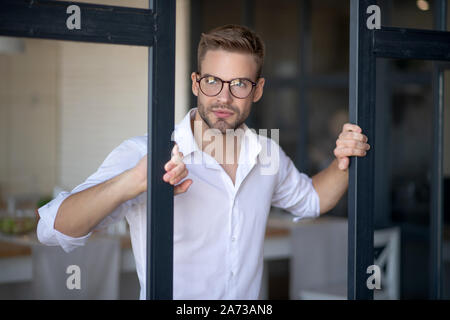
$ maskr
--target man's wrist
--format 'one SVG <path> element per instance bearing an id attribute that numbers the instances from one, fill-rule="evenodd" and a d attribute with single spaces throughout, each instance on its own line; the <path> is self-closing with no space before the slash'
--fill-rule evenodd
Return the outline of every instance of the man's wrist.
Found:
<path id="1" fill-rule="evenodd" d="M 132 169 L 130 169 L 126 171 L 120 176 L 120 183 L 119 181 L 120 187 L 123 191 L 124 190 L 123 196 L 124 196 L 122 200 L 127 201 L 132 199 L 136 197 L 140 194 L 146 190 L 143 187 L 140 182 L 140 179 L 137 173 Z"/>

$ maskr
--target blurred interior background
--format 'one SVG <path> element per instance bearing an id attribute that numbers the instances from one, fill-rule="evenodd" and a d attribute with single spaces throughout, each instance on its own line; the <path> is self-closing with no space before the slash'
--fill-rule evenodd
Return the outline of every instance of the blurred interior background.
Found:
<path id="1" fill-rule="evenodd" d="M 96 170 L 110 151 L 129 137 L 145 134 L 147 130 L 147 48 L 122 45 L 95 44 L 64 41 L 0 37 L 0 211 L 2 216 L 0 246 L 0 299 L 40 299 L 35 282 L 36 273 L 32 222 L 14 226 L 8 222 L 11 217 L 34 221 L 34 210 L 63 190 L 71 190 Z M 197 70 L 196 51 L 201 32 L 229 23 L 246 25 L 261 35 L 266 45 L 266 58 L 263 72 L 266 82 L 263 99 L 254 105 L 247 125 L 256 129 L 280 129 L 280 144 L 301 171 L 311 176 L 328 166 L 334 158 L 335 143 L 344 123 L 348 122 L 349 1 L 312 0 L 243 0 L 215 1 L 207 0 L 177 0 L 176 51 L 175 122 L 179 121 L 196 102 L 191 92 L 190 73 Z M 369 137 L 369 143 L 376 152 L 375 242 L 379 244 L 376 258 L 384 262 L 383 273 L 387 278 L 382 283 L 389 294 L 378 297 L 390 299 L 425 299 L 429 297 L 430 215 L 430 189 L 432 158 L 432 119 L 433 113 L 432 78 L 433 64 L 427 61 L 383 59 L 377 62 L 377 137 Z M 337 206 L 318 221 L 293 224 L 289 214 L 274 209 L 268 224 L 264 279 L 261 297 L 273 299 L 338 298 L 345 294 L 347 193 Z M 433 29 L 433 0 L 385 0 L 380 2 L 383 26 Z M 444 163 L 444 298 L 450 298 L 450 69 L 445 76 Z M 120 254 L 115 297 L 119 299 L 137 299 L 140 293 L 125 222 L 121 225 L 113 226 L 105 233 L 111 238 L 119 239 Z M 80 2 L 148 8 L 147 0 L 93 0 Z M 312 243 L 318 243 L 314 248 L 323 254 L 319 257 L 311 251 Z"/>

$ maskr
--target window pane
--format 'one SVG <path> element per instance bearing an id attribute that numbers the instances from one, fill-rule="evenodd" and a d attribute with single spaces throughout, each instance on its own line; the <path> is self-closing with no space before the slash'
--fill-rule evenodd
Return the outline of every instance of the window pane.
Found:
<path id="1" fill-rule="evenodd" d="M 443 299 L 450 299 L 450 226 L 450 71 L 445 71 L 445 89 L 444 94 L 445 98 L 444 111 L 444 188 L 443 192 L 444 204 L 444 219 L 443 242 L 443 265 L 444 263 L 443 272 Z"/>
<path id="2" fill-rule="evenodd" d="M 147 130 L 148 48 L 138 46 L 112 45 L 36 39 L 22 39 L 24 51 L 12 50 L 7 54 L 0 54 L 0 222 L 7 221 L 1 217 L 12 219 L 17 227 L 23 215 L 30 215 L 34 219 L 34 211 L 53 198 L 62 190 L 70 191 L 94 173 L 109 153 L 126 139 L 145 134 Z M 31 299 L 50 297 L 53 291 L 45 289 L 57 285 L 62 289 L 58 293 L 64 299 L 71 292 L 59 278 L 47 279 L 39 292 L 39 297 L 26 289 L 32 281 L 43 277 L 32 278 L 33 273 L 23 280 L 23 288 L 13 281 L 7 286 L 0 282 L 0 298 Z M 137 299 L 139 295 L 136 273 L 132 269 L 132 295 L 127 298 Z M 105 230 L 126 232 L 126 223 L 123 219 Z M 37 244 L 35 225 L 22 239 Z M 2 223 L 0 232 L 16 234 L 22 230 L 15 227 L 5 230 Z M 13 276 L 24 277 L 19 268 Z M 67 266 L 74 256 L 67 255 Z M 15 288 L 12 292 L 7 288 Z"/>
<path id="3" fill-rule="evenodd" d="M 76 2 L 91 3 L 91 4 L 106 5 L 114 6 L 131 7 L 135 8 L 148 9 L 149 7 L 149 1 L 147 0 L 76 0 Z"/>
<path id="4" fill-rule="evenodd" d="M 298 92 L 297 90 L 290 88 L 272 88 L 264 91 L 264 95 L 260 102 L 254 105 L 252 112 L 254 113 L 257 120 L 257 129 L 267 129 L 268 135 L 270 137 L 270 129 L 279 129 L 279 141 L 280 145 L 283 149 L 291 158 L 295 158 L 295 152 L 297 147 L 299 123 Z"/>
<path id="5" fill-rule="evenodd" d="M 300 31 L 299 14 L 299 5 L 297 1 L 281 0 L 283 1 L 258 0 L 254 11 L 255 21 L 255 30 L 261 35 L 266 46 L 266 56 L 263 74 L 278 77 L 283 77 L 296 76 L 298 73 Z"/>
<path id="6" fill-rule="evenodd" d="M 433 29 L 433 10 L 434 0 L 386 0 L 379 3 L 380 4 L 382 19 L 382 25 L 394 27 L 421 29 Z"/>
<path id="7" fill-rule="evenodd" d="M 388 162 L 390 175 L 391 203 L 391 216 L 393 224 L 401 227 L 401 257 L 400 261 L 401 287 L 401 299 L 427 298 L 429 293 L 429 262 L 430 252 L 429 241 L 431 169 L 433 139 L 432 132 L 433 106 L 432 88 L 430 84 L 421 85 L 412 83 L 407 83 L 393 87 L 391 102 L 391 120 L 389 145 L 385 155 L 390 158 Z"/>
<path id="8" fill-rule="evenodd" d="M 312 7 L 311 24 L 312 58 L 310 71 L 314 73 L 344 73 L 348 72 L 349 36 L 349 1 L 331 1 L 320 0 L 318 1 L 311 1 Z"/>

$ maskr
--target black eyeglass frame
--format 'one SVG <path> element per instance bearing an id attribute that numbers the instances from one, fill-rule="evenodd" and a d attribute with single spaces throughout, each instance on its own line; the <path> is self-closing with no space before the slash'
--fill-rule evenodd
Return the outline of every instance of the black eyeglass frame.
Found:
<path id="1" fill-rule="evenodd" d="M 230 94 L 234 97 L 238 99 L 245 99 L 249 97 L 254 90 L 257 84 L 251 80 L 247 78 L 235 78 L 228 81 L 223 80 L 220 78 L 216 76 L 208 74 L 207 74 L 196 80 L 202 93 L 207 96 L 209 97 L 213 97 L 218 95 L 222 92 L 224 84 L 225 83 L 229 83 L 228 87 Z M 209 95 L 204 92 L 201 87 L 200 83 L 202 79 L 206 78 L 207 77 L 213 77 L 221 81 L 222 84 L 220 89 L 217 94 L 213 95 Z M 230 83 L 235 80 L 245 80 L 249 81 L 252 85 L 252 87 L 247 96 L 243 97 L 239 97 L 235 96 L 231 90 L 231 88 Z M 197 71 L 197 75 L 200 76 L 200 75 Z"/>

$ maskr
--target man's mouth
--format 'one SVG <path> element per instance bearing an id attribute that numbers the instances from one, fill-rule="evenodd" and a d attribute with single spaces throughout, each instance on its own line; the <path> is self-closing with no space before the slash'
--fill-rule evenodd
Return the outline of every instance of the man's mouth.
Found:
<path id="1" fill-rule="evenodd" d="M 225 109 L 215 109 L 217 110 L 213 110 L 213 112 L 217 118 L 224 119 L 229 117 L 233 115 L 233 112 L 229 110 Z"/>

